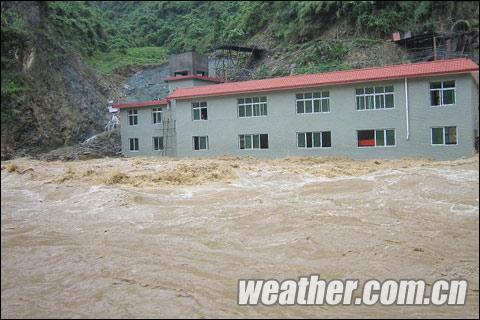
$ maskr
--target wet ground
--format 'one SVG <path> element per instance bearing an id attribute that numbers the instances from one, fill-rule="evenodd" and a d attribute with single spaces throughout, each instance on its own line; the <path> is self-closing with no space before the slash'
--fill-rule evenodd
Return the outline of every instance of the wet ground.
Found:
<path id="1" fill-rule="evenodd" d="M 257 160 L 249 158 L 223 158 L 199 160 L 142 158 L 138 159 L 105 159 L 70 162 L 47 162 L 24 159 L 2 162 L 1 188 L 1 318 L 24 317 L 347 317 L 479 317 L 479 184 L 478 157 L 450 162 L 435 162 L 427 160 L 369 161 L 360 162 L 343 159 L 296 158 L 279 160 Z M 469 283 L 467 303 L 464 307 L 438 306 L 411 307 L 385 306 L 246 307 L 236 305 L 237 279 L 256 278 L 290 279 L 317 273 L 324 279 L 425 279 L 430 284 L 436 279 L 467 279 Z"/>

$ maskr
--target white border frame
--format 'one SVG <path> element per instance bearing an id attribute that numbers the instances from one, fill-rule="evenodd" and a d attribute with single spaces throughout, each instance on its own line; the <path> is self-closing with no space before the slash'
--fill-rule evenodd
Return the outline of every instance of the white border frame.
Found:
<path id="1" fill-rule="evenodd" d="M 164 143 L 163 138 L 165 137 L 161 136 L 152 136 L 152 151 L 155 152 L 159 152 L 164 151 Z M 155 150 L 155 138 L 161 138 L 162 140 L 162 149 Z"/>
<path id="2" fill-rule="evenodd" d="M 237 118 L 241 119 L 246 118 L 252 118 L 267 117 L 268 115 L 268 98 L 266 95 L 264 96 L 247 97 L 241 98 L 237 98 Z M 250 116 L 240 116 L 239 110 L 240 106 L 249 106 L 251 105 L 252 107 L 252 115 Z M 265 104 L 266 110 L 267 111 L 265 115 L 259 115 L 257 116 L 253 115 L 254 111 L 254 105 L 259 105 L 260 109 L 262 104 Z M 245 99 L 252 99 L 252 103 L 245 103 Z M 259 102 L 253 102 L 254 97 L 255 98 L 259 98 Z M 243 99 L 244 103 L 240 104 L 238 100 Z M 265 102 L 261 102 L 260 100 L 261 98 L 265 98 Z"/>
<path id="3" fill-rule="evenodd" d="M 456 80 L 441 80 L 439 81 L 433 81 L 429 82 L 429 102 L 430 107 L 434 108 L 441 107 L 455 106 L 457 101 L 456 88 Z M 453 88 L 454 94 L 454 99 L 455 103 L 451 104 L 445 104 L 443 103 L 444 97 L 443 92 L 448 90 L 452 90 Z M 441 93 L 440 97 L 441 103 L 440 105 L 431 105 L 432 101 L 431 100 L 431 92 L 433 91 L 440 91 Z M 450 82 L 453 81 L 454 83 L 454 87 L 444 88 L 443 86 L 445 81 L 446 82 Z M 430 87 L 432 83 L 437 83 L 440 82 L 441 84 L 441 88 L 432 89 Z"/>
<path id="4" fill-rule="evenodd" d="M 458 127 L 456 126 L 433 126 L 435 127 L 430 127 L 430 144 L 435 147 L 438 146 L 447 146 L 447 147 L 451 146 L 455 146 L 459 145 Z M 455 127 L 456 133 L 456 143 L 454 144 L 446 144 L 445 128 L 447 128 L 448 127 Z M 433 130 L 434 128 L 441 129 L 439 128 L 443 129 L 443 143 L 441 144 L 434 144 L 433 141 Z"/>
<path id="5" fill-rule="evenodd" d="M 327 114 L 331 113 L 331 99 L 330 90 L 324 90 L 320 91 L 316 91 L 296 92 L 295 95 L 295 112 L 297 115 L 301 115 L 322 114 Z M 298 112 L 297 103 L 299 101 L 303 101 L 304 103 L 304 112 L 305 110 L 305 102 L 308 101 L 312 101 L 312 112 L 307 113 L 307 112 L 300 113 Z M 314 109 L 314 101 L 316 100 L 320 101 L 320 110 L 322 110 L 322 104 L 321 104 L 323 100 L 328 100 L 329 106 L 329 111 L 323 112 L 324 111 L 315 112 Z M 301 99 L 297 99 L 297 94 L 301 94 L 305 97 L 306 92 L 307 93 L 311 93 L 312 94 L 312 98 L 306 99 L 305 98 Z M 319 92 L 321 97 L 319 98 L 313 98 L 313 94 L 317 92 Z M 322 92 L 328 92 L 329 97 L 322 97 Z"/>
<path id="6" fill-rule="evenodd" d="M 157 125 L 159 125 L 163 123 L 163 108 L 161 107 L 153 107 L 152 110 L 152 124 L 156 126 Z M 157 114 L 159 113 L 161 114 L 160 119 L 161 121 L 156 123 L 155 120 L 155 115 Z M 161 111 L 159 111 L 155 109 L 159 109 Z"/>
<path id="7" fill-rule="evenodd" d="M 192 121 L 196 122 L 207 121 L 209 120 L 208 111 L 208 102 L 206 101 L 194 101 L 196 102 L 191 102 L 191 117 Z M 207 119 L 201 119 L 201 109 L 203 109 L 203 108 L 207 109 Z M 194 111 L 195 109 L 199 109 L 200 111 L 200 119 L 194 119 Z M 193 105 L 194 103 L 198 103 L 199 105 L 199 107 L 194 107 Z M 200 103 L 204 103 L 203 102 L 207 105 L 204 107 L 200 106 Z"/>
<path id="8" fill-rule="evenodd" d="M 269 134 L 267 133 L 254 133 L 252 134 L 246 133 L 242 134 L 238 134 L 238 149 L 242 151 L 249 150 L 269 150 L 270 148 L 270 143 Z M 241 149 L 240 146 L 240 136 L 243 136 L 252 136 L 251 140 L 252 138 L 251 148 L 245 148 Z M 260 147 L 261 145 L 260 135 L 267 135 L 268 147 L 269 148 L 262 148 Z M 259 137 L 259 148 L 253 148 L 253 137 L 254 135 L 258 135 Z"/>
<path id="9" fill-rule="evenodd" d="M 127 116 L 127 121 L 129 126 L 138 126 L 139 122 L 139 116 L 138 109 L 128 109 Z M 135 124 L 130 124 L 130 118 L 134 118 L 135 116 L 137 120 L 137 123 Z M 130 111 L 135 112 L 135 113 L 130 114 Z"/>
<path id="10" fill-rule="evenodd" d="M 354 88 L 354 95 L 355 111 L 363 112 L 368 111 L 381 111 L 392 110 L 396 109 L 395 88 L 394 84 L 390 85 L 378 85 L 374 86 L 358 87 Z M 388 94 L 392 94 L 393 96 L 393 107 L 389 108 L 385 107 L 386 108 L 375 108 L 376 106 L 376 96 L 384 95 L 384 104 L 386 101 L 385 95 Z M 374 108 L 372 109 L 358 109 L 357 101 L 357 97 L 362 97 L 366 98 L 367 96 L 372 96 L 373 98 L 374 104 Z M 375 88 L 378 87 L 382 87 L 384 88 L 384 92 L 382 93 L 375 93 Z M 374 93 L 370 94 L 366 94 L 365 91 L 366 88 L 372 88 L 374 89 Z M 358 95 L 356 92 L 357 89 L 363 89 L 365 93 Z M 391 92 L 385 92 L 386 87 L 391 87 L 389 86 L 393 87 L 393 91 Z M 364 101 L 366 107 L 366 99 Z"/>
<path id="11" fill-rule="evenodd" d="M 210 146 L 209 143 L 209 137 L 208 135 L 205 135 L 201 136 L 192 136 L 192 150 L 196 152 L 201 151 L 208 151 Z M 195 137 L 201 138 L 204 137 L 206 138 L 206 149 L 195 149 Z M 199 142 L 199 148 L 200 146 L 200 140 Z"/>
<path id="12" fill-rule="evenodd" d="M 140 147 L 139 138 L 128 138 L 129 140 L 129 152 L 138 152 L 140 151 Z M 131 140 L 135 140 L 133 139 L 137 139 L 137 142 L 138 150 L 131 150 Z"/>
<path id="13" fill-rule="evenodd" d="M 300 132 L 296 132 L 296 144 L 297 148 L 302 150 L 307 149 L 305 150 L 318 149 L 331 149 L 333 144 L 332 141 L 332 135 L 331 131 L 326 130 L 324 131 L 310 131 Z M 330 132 L 331 147 L 323 147 L 322 144 L 323 140 L 322 133 L 325 132 Z M 314 147 L 313 144 L 313 134 L 315 133 L 320 133 L 320 147 Z M 298 143 L 298 135 L 303 133 L 305 137 L 305 146 L 306 147 L 300 147 Z M 306 140 L 307 142 L 306 135 L 308 133 L 312 133 L 312 147 L 310 147 L 310 148 L 306 146 L 307 145 Z"/>
<path id="14" fill-rule="evenodd" d="M 392 148 L 397 147 L 397 130 L 394 128 L 384 128 L 380 129 L 358 129 L 356 130 L 357 134 L 356 139 L 357 148 L 364 149 L 383 148 Z M 375 146 L 359 146 L 358 143 L 358 132 L 361 131 L 374 131 L 374 136 Z M 394 132 L 395 145 L 386 145 L 387 140 L 386 137 L 386 131 L 388 130 L 393 130 Z M 380 131 L 378 130 L 383 130 L 384 132 L 384 137 L 385 145 L 381 146 L 377 146 L 376 131 Z"/>

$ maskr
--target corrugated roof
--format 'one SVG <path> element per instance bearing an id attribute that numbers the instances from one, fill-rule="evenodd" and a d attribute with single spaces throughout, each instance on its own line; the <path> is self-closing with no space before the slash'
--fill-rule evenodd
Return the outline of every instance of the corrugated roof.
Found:
<path id="1" fill-rule="evenodd" d="M 176 89 L 173 93 L 168 96 L 168 99 L 184 99 L 211 96 L 215 96 L 255 92 L 261 92 L 332 85 L 385 80 L 394 79 L 420 77 L 447 74 L 472 72 L 478 70 L 478 65 L 470 59 L 464 58 L 459 59 L 443 60 L 428 62 L 409 64 L 394 65 L 390 66 L 338 71 L 316 74 L 290 76 L 278 78 L 237 82 L 231 82 L 220 84 Z"/>
<path id="2" fill-rule="evenodd" d="M 118 109 L 127 108 L 145 107 L 148 106 L 167 105 L 168 101 L 167 99 L 160 99 L 162 100 L 147 101 L 139 102 L 123 103 L 113 104 L 112 106 L 115 108 L 120 108 Z"/>

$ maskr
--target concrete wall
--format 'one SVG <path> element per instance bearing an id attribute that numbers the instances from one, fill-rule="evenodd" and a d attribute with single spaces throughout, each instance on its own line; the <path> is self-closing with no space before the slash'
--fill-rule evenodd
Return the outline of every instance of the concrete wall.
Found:
<path id="1" fill-rule="evenodd" d="M 174 101 L 172 106 L 175 110 L 177 137 L 177 155 L 181 157 L 227 155 L 243 155 L 263 157 L 306 156 L 325 156 L 342 155 L 359 159 L 374 158 L 423 157 L 439 159 L 451 159 L 471 155 L 474 147 L 475 105 L 478 98 L 478 90 L 473 89 L 474 84 L 470 74 L 421 79 L 409 79 L 410 129 L 410 139 L 406 140 L 406 117 L 404 80 L 327 87 L 266 93 L 204 98 L 195 101 L 208 101 L 208 121 L 192 121 L 191 100 Z M 395 108 L 391 109 L 367 111 L 356 111 L 355 96 L 355 88 L 393 85 L 395 94 Z M 330 90 L 330 113 L 304 114 L 296 114 L 295 101 L 295 93 L 316 91 Z M 357 147 L 357 130 L 368 129 L 392 129 L 396 131 L 396 147 L 386 147 L 362 148 Z M 456 105 L 445 107 L 430 107 L 429 81 L 456 80 Z M 267 95 L 268 113 L 267 117 L 237 118 L 237 98 Z M 296 133 L 306 131 L 331 131 L 333 147 L 324 149 L 299 149 L 296 145 Z M 458 145 L 431 146 L 431 128 L 435 126 L 457 126 Z M 259 150 L 240 150 L 238 146 L 238 134 L 269 133 L 269 149 Z M 209 150 L 194 151 L 192 147 L 192 136 L 209 136 Z"/>
<path id="2" fill-rule="evenodd" d="M 206 75 L 208 75 L 208 57 L 204 55 L 200 54 L 196 52 L 187 52 L 183 53 L 177 54 L 170 56 L 169 61 L 170 71 L 170 75 L 173 76 L 175 72 L 187 71 L 189 75 L 195 75 L 197 71 L 201 71 L 206 72 Z"/>

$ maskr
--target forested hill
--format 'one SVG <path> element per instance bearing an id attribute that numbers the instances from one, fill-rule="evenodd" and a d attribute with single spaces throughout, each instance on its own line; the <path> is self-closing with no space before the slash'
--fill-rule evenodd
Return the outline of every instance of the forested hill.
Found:
<path id="1" fill-rule="evenodd" d="M 55 26 L 84 57 L 101 72 L 110 72 L 117 67 L 131 63 L 154 63 L 162 56 L 194 49 L 204 52 L 220 44 L 245 44 L 256 45 L 279 53 L 293 51 L 300 47 L 308 50 L 306 60 L 311 61 L 313 56 L 320 57 L 313 63 L 341 64 L 348 47 L 340 41 L 333 40 L 359 39 L 359 46 L 391 38 L 392 32 L 401 31 L 423 32 L 448 30 L 454 21 L 461 19 L 471 20 L 474 28 L 478 28 L 478 2 L 436 1 L 272 1 L 134 1 L 101 1 L 97 2 L 54 2 L 50 4 L 51 20 Z M 316 43 L 318 39 L 332 41 L 323 45 Z M 340 31 L 335 34 L 329 33 L 333 26 Z M 300 59 L 299 64 L 306 63 Z"/>
<path id="2" fill-rule="evenodd" d="M 449 30 L 454 22 L 460 19 L 467 20 L 477 35 L 476 50 L 478 57 L 478 2 L 429 1 L 209 1 L 26 1 L 1 1 L 2 69 L 1 93 L 2 97 L 2 158 L 42 151 L 77 142 L 102 129 L 105 103 L 116 89 L 114 80 L 119 74 L 126 75 L 135 67 L 165 63 L 169 54 L 192 50 L 207 52 L 213 47 L 223 44 L 254 45 L 266 49 L 268 54 L 260 64 L 254 67 L 250 77 L 258 78 L 296 73 L 308 73 L 372 65 L 401 62 L 402 52 L 388 41 L 394 31 L 409 31 L 416 32 Z"/>

